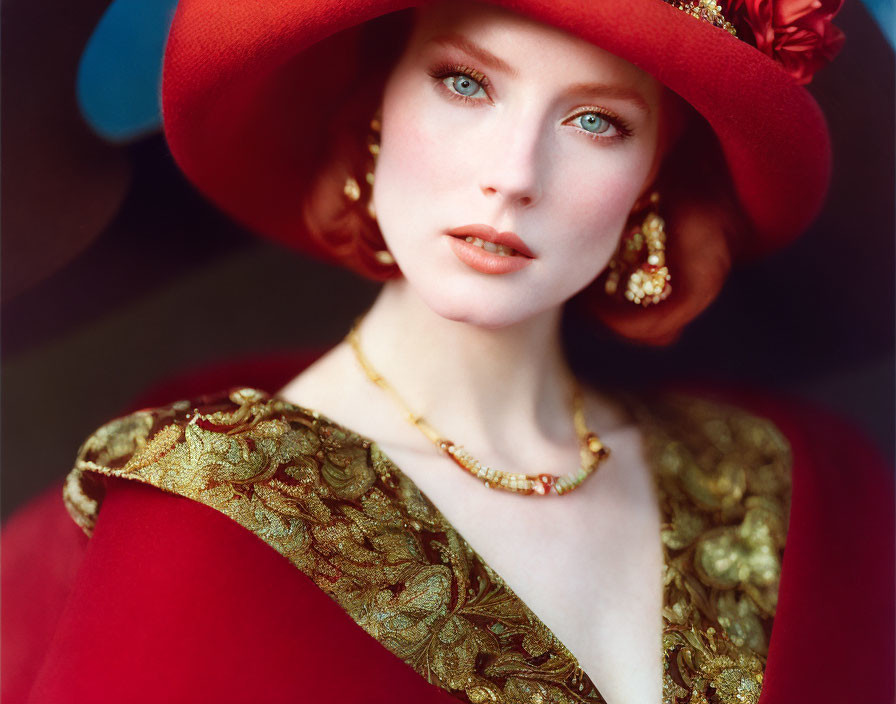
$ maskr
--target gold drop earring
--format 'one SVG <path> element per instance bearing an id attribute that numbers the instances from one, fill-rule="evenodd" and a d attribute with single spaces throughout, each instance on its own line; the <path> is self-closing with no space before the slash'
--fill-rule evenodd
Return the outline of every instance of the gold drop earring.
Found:
<path id="1" fill-rule="evenodd" d="M 624 296 L 627 301 L 644 306 L 659 303 L 671 294 L 671 277 L 665 261 L 665 245 L 666 241 L 665 222 L 656 211 L 659 201 L 659 194 L 654 191 L 649 198 L 649 208 L 640 226 L 628 230 L 621 239 L 617 251 L 608 266 L 609 270 L 605 284 L 605 292 L 609 295 L 616 295 L 622 277 L 627 274 Z"/>
<path id="2" fill-rule="evenodd" d="M 365 210 L 368 216 L 375 222 L 376 214 L 372 198 L 372 190 L 374 182 L 374 172 L 380 149 L 381 120 L 379 110 L 371 120 L 369 125 L 370 129 L 366 141 L 367 150 L 372 158 L 372 165 L 365 174 L 364 180 L 368 194 Z M 354 177 L 350 176 L 346 180 L 343 191 L 345 196 L 351 201 L 355 203 L 361 199 L 362 187 Z M 395 260 L 388 248 L 375 251 L 374 255 L 378 262 L 384 265 L 390 265 L 395 264 Z"/>

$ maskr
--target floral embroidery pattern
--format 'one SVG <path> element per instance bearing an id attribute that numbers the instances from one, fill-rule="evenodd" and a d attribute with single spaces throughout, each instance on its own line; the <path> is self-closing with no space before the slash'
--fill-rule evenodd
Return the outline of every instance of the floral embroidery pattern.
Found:
<path id="1" fill-rule="evenodd" d="M 558 704 L 604 703 L 603 698 L 572 654 L 468 545 L 416 486 L 370 441 L 317 414 L 250 388 L 143 411 L 107 423 L 84 442 L 66 486 L 64 498 L 75 521 L 90 533 L 102 500 L 104 475 L 140 481 L 214 507 L 256 534 L 308 576 L 349 614 L 357 624 L 432 683 L 467 702 Z M 647 436 L 664 514 L 664 704 L 728 703 L 757 702 L 775 603 L 789 504 L 789 451 L 782 437 L 770 423 L 714 404 L 675 398 L 650 406 L 634 404 Z"/>
<path id="2" fill-rule="evenodd" d="M 654 468 L 664 521 L 662 529 L 664 564 L 663 650 L 664 654 L 663 704 L 756 703 L 759 697 L 777 599 L 791 497 L 791 455 L 788 442 L 770 422 L 721 405 L 686 397 L 667 397 L 647 410 L 642 406 L 636 413 L 647 431 L 648 452 Z"/>

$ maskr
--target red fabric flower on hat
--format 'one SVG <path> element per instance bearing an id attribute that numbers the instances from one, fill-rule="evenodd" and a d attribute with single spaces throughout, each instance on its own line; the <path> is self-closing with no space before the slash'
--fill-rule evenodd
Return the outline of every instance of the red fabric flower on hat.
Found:
<path id="1" fill-rule="evenodd" d="M 844 33 L 832 23 L 832 19 L 841 8 L 843 0 L 736 0 L 732 3 L 735 14 L 740 14 L 753 33 L 757 48 L 780 63 L 800 84 L 808 84 L 817 70 L 834 58 L 842 46 L 844 39 Z"/>

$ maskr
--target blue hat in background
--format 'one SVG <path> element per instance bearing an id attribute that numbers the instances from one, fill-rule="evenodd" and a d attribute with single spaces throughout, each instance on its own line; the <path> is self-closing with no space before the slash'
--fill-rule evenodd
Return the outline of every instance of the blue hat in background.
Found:
<path id="1" fill-rule="evenodd" d="M 98 135 L 113 143 L 126 143 L 158 131 L 162 127 L 159 90 L 165 41 L 178 0 L 115 0 L 109 6 L 96 26 L 86 45 L 78 66 L 76 89 L 78 104 L 83 117 Z"/>

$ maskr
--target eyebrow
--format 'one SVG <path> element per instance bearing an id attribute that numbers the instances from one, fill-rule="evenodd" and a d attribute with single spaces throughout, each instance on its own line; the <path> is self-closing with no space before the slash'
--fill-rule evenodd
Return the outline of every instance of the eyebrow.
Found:
<path id="1" fill-rule="evenodd" d="M 630 102 L 649 115 L 651 111 L 649 105 L 639 92 L 630 87 L 613 84 L 591 83 L 577 83 L 568 87 L 567 91 L 571 94 L 593 95 L 598 97 L 622 99 Z"/>
<path id="2" fill-rule="evenodd" d="M 486 66 L 503 72 L 513 77 L 518 77 L 518 72 L 512 66 L 492 53 L 461 35 L 453 34 L 438 35 L 428 41 L 445 46 L 452 46 L 461 50 L 472 56 Z"/>
<path id="3" fill-rule="evenodd" d="M 485 66 L 503 72 L 512 77 L 518 77 L 518 71 L 505 61 L 462 35 L 452 33 L 435 36 L 427 42 L 459 49 L 472 56 Z M 586 95 L 601 98 L 613 98 L 627 100 L 649 115 L 651 111 L 649 105 L 639 92 L 632 88 L 620 85 L 597 83 L 577 83 L 567 87 L 566 92 L 570 94 Z"/>

